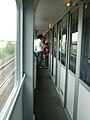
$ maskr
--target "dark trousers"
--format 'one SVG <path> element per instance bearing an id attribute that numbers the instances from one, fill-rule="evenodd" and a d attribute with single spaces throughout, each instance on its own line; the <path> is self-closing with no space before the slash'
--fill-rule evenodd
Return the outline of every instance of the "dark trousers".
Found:
<path id="1" fill-rule="evenodd" d="M 49 56 L 45 56 L 45 66 L 48 66 L 48 62 Z"/>

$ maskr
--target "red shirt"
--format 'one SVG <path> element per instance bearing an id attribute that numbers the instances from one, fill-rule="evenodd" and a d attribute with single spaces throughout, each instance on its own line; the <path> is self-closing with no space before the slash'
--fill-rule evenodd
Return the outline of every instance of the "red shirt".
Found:
<path id="1" fill-rule="evenodd" d="M 45 44 L 43 52 L 45 56 L 48 56 L 49 54 L 49 47 L 50 46 L 46 45 Z"/>

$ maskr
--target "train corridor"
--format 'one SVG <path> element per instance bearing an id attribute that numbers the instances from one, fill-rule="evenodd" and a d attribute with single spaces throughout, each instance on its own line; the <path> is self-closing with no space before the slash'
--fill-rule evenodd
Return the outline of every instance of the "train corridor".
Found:
<path id="1" fill-rule="evenodd" d="M 48 69 L 38 69 L 37 80 L 37 86 L 35 90 L 35 104 L 34 102 L 35 108 L 35 120 L 67 120 L 67 118 L 64 111 L 62 106 L 58 95 L 56 91 L 55 87 L 49 74 L 49 73 Z"/>

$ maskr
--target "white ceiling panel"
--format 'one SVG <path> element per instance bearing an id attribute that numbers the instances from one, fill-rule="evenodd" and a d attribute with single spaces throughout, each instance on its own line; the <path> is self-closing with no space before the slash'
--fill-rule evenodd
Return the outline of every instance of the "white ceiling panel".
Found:
<path id="1" fill-rule="evenodd" d="M 52 21 L 56 18 L 54 17 L 58 17 L 56 16 L 65 9 L 66 5 L 65 5 L 63 0 L 40 0 L 37 7 L 35 15 L 35 27 L 36 29 L 41 31 L 42 30 L 46 31 L 45 30 L 47 29 L 49 22 L 54 22 Z"/>
<path id="2" fill-rule="evenodd" d="M 46 30 L 48 29 L 48 25 L 51 21 L 54 25 L 56 19 L 58 16 L 59 15 L 63 13 L 63 10 L 64 12 L 67 8 L 65 3 L 64 0 L 40 0 L 37 6 L 37 8 L 35 14 L 35 24 L 34 22 L 35 26 L 35 29 L 41 32 L 46 32 Z"/>

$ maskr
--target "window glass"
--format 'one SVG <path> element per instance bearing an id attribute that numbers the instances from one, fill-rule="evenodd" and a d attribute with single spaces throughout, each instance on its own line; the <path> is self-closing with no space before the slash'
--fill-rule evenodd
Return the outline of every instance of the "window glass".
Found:
<path id="1" fill-rule="evenodd" d="M 12 90 L 14 86 L 15 72 L 13 72 L 13 73 L 8 79 L 7 78 L 8 82 L 5 88 L 0 90 L 1 94 L 0 95 L 0 111 L 1 111 L 8 97 Z"/>
<path id="2" fill-rule="evenodd" d="M 46 41 L 50 42 L 50 30 L 46 35 L 44 39 L 44 40 L 48 40 Z"/>
<path id="3" fill-rule="evenodd" d="M 50 41 L 49 39 L 50 49 L 50 53 L 52 53 L 52 28 L 50 31 L 50 39 L 49 37 Z"/>
<path id="4" fill-rule="evenodd" d="M 45 36 L 45 39 L 48 40 L 48 32 Z"/>
<path id="5" fill-rule="evenodd" d="M 84 6 L 83 22 L 83 30 L 82 37 L 81 52 L 81 60 L 80 65 L 81 63 L 80 68 L 80 76 L 81 80 L 83 80 L 89 87 L 90 85 L 90 1 L 88 4 L 87 2 Z"/>
<path id="6" fill-rule="evenodd" d="M 66 59 L 66 48 L 67 34 L 67 16 L 65 16 L 62 20 L 62 35 L 61 48 L 61 63 L 64 65 L 66 65 L 66 61 L 65 63 Z"/>
<path id="7" fill-rule="evenodd" d="M 49 47 L 49 49 L 51 44 L 49 43 L 51 42 L 50 39 L 50 30 L 48 33 L 48 39 L 47 37 Z"/>
<path id="8" fill-rule="evenodd" d="M 57 25 L 55 25 L 54 28 L 54 43 L 53 52 L 53 56 L 56 57 L 57 44 L 56 41 L 57 43 Z"/>
<path id="9" fill-rule="evenodd" d="M 62 22 L 60 22 L 59 25 L 59 44 L 58 42 L 59 46 L 59 58 L 58 58 L 60 61 L 61 51 L 61 35 L 62 31 L 61 33 L 62 26 Z"/>
<path id="10" fill-rule="evenodd" d="M 16 19 L 17 11 L 16 4 L 15 0 L 0 0 L 0 112 L 2 109 L 3 105 L 4 105 L 6 100 L 14 87 L 15 80 L 16 78 L 16 73 L 15 75 L 16 71 L 16 30 L 17 24 L 16 26 L 17 21 Z"/>
<path id="11" fill-rule="evenodd" d="M 53 34 L 53 27 L 51 30 L 51 52 L 53 56 L 53 54 L 54 48 L 53 50 L 54 45 Z"/>
<path id="12" fill-rule="evenodd" d="M 69 68 L 74 74 L 76 70 L 76 62 L 77 52 L 77 48 L 78 34 L 78 10 L 76 11 L 75 12 L 71 14 L 71 35 L 70 39 L 71 37 L 70 42 L 70 49 L 69 62 Z"/>

